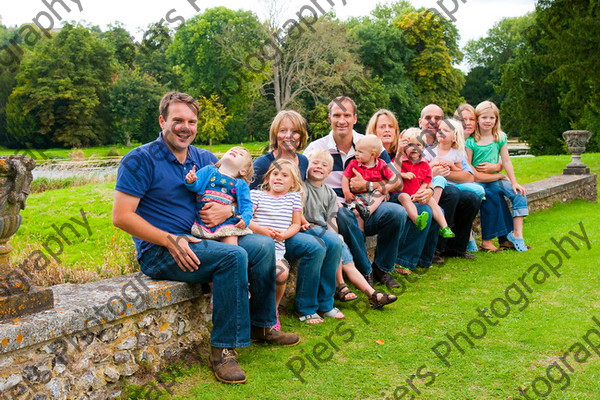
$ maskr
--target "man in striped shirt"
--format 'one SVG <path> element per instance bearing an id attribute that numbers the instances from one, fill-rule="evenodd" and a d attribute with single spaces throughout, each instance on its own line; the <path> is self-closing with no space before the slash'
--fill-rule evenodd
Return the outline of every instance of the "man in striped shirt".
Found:
<path id="1" fill-rule="evenodd" d="M 406 212 L 401 205 L 389 202 L 383 202 L 378 208 L 365 222 L 365 228 L 364 233 L 359 229 L 356 217 L 353 212 L 346 207 L 340 207 L 337 216 L 337 221 L 339 229 L 354 258 L 355 265 L 371 283 L 373 278 L 389 287 L 399 287 L 398 283 L 388 274 L 393 270 L 397 255 L 400 236 L 407 218 Z M 305 155 L 316 149 L 325 149 L 329 151 L 334 160 L 333 170 L 324 182 L 336 192 L 339 201 L 343 202 L 342 183 L 343 172 L 350 160 L 354 158 L 355 144 L 363 135 L 358 133 L 353 129 L 358 117 L 355 102 L 348 97 L 341 96 L 334 99 L 329 105 L 329 113 L 328 118 L 332 129 L 328 135 L 309 144 L 305 151 Z M 378 189 L 384 194 L 385 188 L 373 182 L 366 182 L 359 173 L 350 182 L 352 190 L 357 192 Z M 369 259 L 365 243 L 365 235 L 377 235 L 377 245 L 373 264 Z M 389 158 L 385 152 L 379 157 L 389 163 Z"/>

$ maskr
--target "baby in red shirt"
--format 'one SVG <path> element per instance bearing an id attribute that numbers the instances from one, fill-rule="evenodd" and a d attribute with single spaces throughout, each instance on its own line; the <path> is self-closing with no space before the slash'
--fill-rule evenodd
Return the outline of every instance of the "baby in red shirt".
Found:
<path id="1" fill-rule="evenodd" d="M 395 174 L 385 161 L 377 157 L 383 152 L 383 146 L 379 138 L 374 135 L 367 135 L 358 140 L 355 146 L 355 158 L 349 162 L 343 173 L 342 184 L 342 189 L 346 201 L 357 216 L 358 224 L 361 230 L 364 230 L 364 222 L 376 211 L 378 207 L 387 197 L 389 192 L 393 191 L 401 187 L 402 181 L 397 178 Z M 352 192 L 350 188 L 350 179 L 359 174 L 368 182 L 367 191 L 356 192 Z"/>
<path id="2" fill-rule="evenodd" d="M 422 157 L 423 147 L 423 143 L 418 139 L 421 135 L 421 130 L 417 128 L 409 128 L 401 133 L 399 141 L 407 143 L 402 150 L 401 165 L 401 176 L 404 182 L 404 186 L 398 198 L 398 202 L 406 209 L 409 217 L 420 230 L 424 229 L 429 218 L 429 214 L 425 211 L 418 215 L 416 207 L 413 202 L 414 200 L 414 194 L 420 190 L 430 188 L 432 177 L 432 173 L 431 168 L 426 160 Z M 445 238 L 451 238 L 455 236 L 446 221 L 443 212 L 434 198 L 432 196 L 426 204 L 431 208 L 434 220 L 441 226 L 440 235 Z"/>

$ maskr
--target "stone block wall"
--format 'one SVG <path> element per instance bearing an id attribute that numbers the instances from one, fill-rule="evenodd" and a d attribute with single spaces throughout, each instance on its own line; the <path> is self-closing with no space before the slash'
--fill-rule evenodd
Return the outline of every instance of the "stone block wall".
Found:
<path id="1" fill-rule="evenodd" d="M 211 315 L 208 301 L 202 294 L 200 287 L 175 282 L 153 281 L 140 274 L 131 275 L 83 285 L 61 285 L 53 288 L 56 302 L 55 309 L 5 324 L 0 325 L 0 399 L 33 399 L 37 400 L 56 399 L 105 399 L 118 398 L 121 394 L 122 377 L 131 377 L 141 382 L 192 352 L 198 353 L 209 337 L 208 327 Z"/>

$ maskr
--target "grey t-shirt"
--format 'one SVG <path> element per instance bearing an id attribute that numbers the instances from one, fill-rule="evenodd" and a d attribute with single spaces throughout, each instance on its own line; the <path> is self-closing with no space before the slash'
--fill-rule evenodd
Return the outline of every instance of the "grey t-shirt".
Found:
<path id="1" fill-rule="evenodd" d="M 313 186 L 308 180 L 304 182 L 306 190 L 306 199 L 304 207 L 304 216 L 307 221 L 318 226 L 327 227 L 331 219 L 336 217 L 338 209 L 337 202 L 337 197 L 334 191 L 328 186 L 324 184 L 320 187 Z"/>

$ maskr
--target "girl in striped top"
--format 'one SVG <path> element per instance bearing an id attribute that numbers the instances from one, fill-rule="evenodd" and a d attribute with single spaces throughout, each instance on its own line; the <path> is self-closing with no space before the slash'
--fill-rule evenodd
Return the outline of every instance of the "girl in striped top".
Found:
<path id="1" fill-rule="evenodd" d="M 276 250 L 276 266 L 277 270 L 276 285 L 276 309 L 283 297 L 289 272 L 289 265 L 284 258 L 285 250 L 285 240 L 293 236 L 300 231 L 302 215 L 302 200 L 303 186 L 298 166 L 287 159 L 280 159 L 273 162 L 264 177 L 260 190 L 251 190 L 251 197 L 254 208 L 254 214 L 249 227 L 254 233 L 271 237 L 275 240 Z M 279 329 L 279 317 L 274 328 Z"/>

